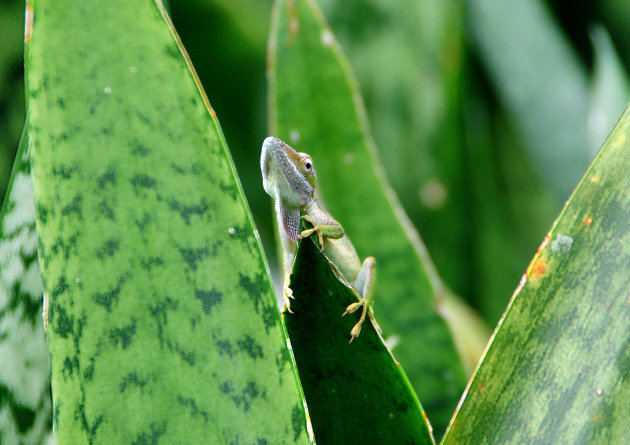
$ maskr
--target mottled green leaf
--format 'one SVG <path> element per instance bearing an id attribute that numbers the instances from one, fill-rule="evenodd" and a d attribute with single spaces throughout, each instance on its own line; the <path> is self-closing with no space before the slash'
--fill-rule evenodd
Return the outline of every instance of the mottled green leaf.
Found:
<path id="1" fill-rule="evenodd" d="M 359 319 L 360 311 L 341 317 L 347 305 L 359 300 L 357 294 L 338 279 L 329 262 L 319 251 L 313 238 L 301 242 L 294 266 L 291 285 L 295 298 L 291 305 L 293 313 L 284 312 L 283 317 L 291 343 L 307 402 L 315 436 L 320 444 L 430 444 L 434 443 L 421 406 L 402 369 L 392 356 L 370 321 L 365 322 L 359 336 L 352 343 L 348 342 L 350 330 Z"/>
<path id="2" fill-rule="evenodd" d="M 32 1 L 33 25 L 27 28 L 27 64 L 37 221 L 44 289 L 49 305 L 48 338 L 52 359 L 54 422 L 60 443 L 227 443 L 308 443 L 303 403 L 258 239 L 219 126 L 160 5 L 151 1 Z"/>
<path id="3" fill-rule="evenodd" d="M 179 0 L 172 3 L 171 17 L 206 92 L 212 99 L 212 105 L 221 121 L 221 128 L 230 145 L 230 151 L 239 175 L 242 180 L 243 188 L 270 262 L 275 266 L 274 243 L 274 234 L 268 196 L 261 187 L 260 168 L 256 153 L 262 141 L 267 135 L 265 105 L 265 54 L 271 2 L 256 0 Z"/>
<path id="4" fill-rule="evenodd" d="M 42 320 L 42 286 L 37 259 L 37 238 L 35 230 L 35 210 L 29 157 L 27 123 L 24 130 L 18 150 L 7 194 L 0 217 L 0 323 L 0 443 L 13 444 L 41 444 L 51 431 L 52 406 L 50 396 L 50 366 Z"/>
<path id="5" fill-rule="evenodd" d="M 377 274 L 375 310 L 386 337 L 391 337 L 399 343 L 394 350 L 430 418 L 441 416 L 440 423 L 451 413 L 464 386 L 465 375 L 446 325 L 435 311 L 435 300 L 444 292 L 444 288 L 433 268 L 425 249 L 386 180 L 369 132 L 360 94 L 347 62 L 319 10 L 312 1 L 298 0 L 294 2 L 276 1 L 269 51 L 270 110 L 272 134 L 285 140 L 298 150 L 312 154 L 318 177 L 318 189 L 328 209 L 344 227 L 361 257 L 372 255 L 377 259 Z"/>
<path id="6" fill-rule="evenodd" d="M 630 305 L 630 111 L 626 111 L 581 181 L 536 254 L 495 333 L 494 338 L 464 397 L 444 440 L 444 444 L 475 444 L 486 443 L 519 444 L 563 443 L 572 444 L 625 444 L 630 434 L 630 333 L 628 326 Z"/>

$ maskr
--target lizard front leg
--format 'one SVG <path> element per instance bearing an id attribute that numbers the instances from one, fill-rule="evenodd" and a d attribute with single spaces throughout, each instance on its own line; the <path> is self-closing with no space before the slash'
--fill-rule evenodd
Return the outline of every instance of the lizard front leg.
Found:
<path id="1" fill-rule="evenodd" d="M 314 227 L 302 231 L 298 237 L 300 239 L 306 238 L 313 233 L 317 234 L 320 245 L 320 250 L 324 251 L 324 243 L 323 238 L 338 239 L 344 236 L 344 231 L 342 225 L 335 221 L 331 223 L 323 224 L 319 224 L 314 218 L 307 214 L 300 217 L 310 223 Z"/>
<path id="2" fill-rule="evenodd" d="M 365 319 L 368 314 L 376 329 L 380 331 L 380 328 L 374 319 L 371 305 L 374 299 L 374 295 L 373 291 L 376 277 L 375 257 L 367 257 L 363 262 L 359 273 L 354 283 L 355 288 L 361 297 L 361 301 L 350 304 L 346 309 L 342 316 L 356 311 L 360 308 L 362 308 L 361 316 L 359 320 L 351 330 L 351 337 L 349 342 L 352 342 L 360 333 L 362 325 Z"/>

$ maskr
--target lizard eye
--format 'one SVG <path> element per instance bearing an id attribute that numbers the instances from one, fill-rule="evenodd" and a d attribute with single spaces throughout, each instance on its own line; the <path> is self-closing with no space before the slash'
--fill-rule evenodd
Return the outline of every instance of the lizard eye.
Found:
<path id="1" fill-rule="evenodd" d="M 303 174 L 308 174 L 312 172 L 313 168 L 313 164 L 311 159 L 310 158 L 306 158 L 302 164 L 301 169 Z"/>

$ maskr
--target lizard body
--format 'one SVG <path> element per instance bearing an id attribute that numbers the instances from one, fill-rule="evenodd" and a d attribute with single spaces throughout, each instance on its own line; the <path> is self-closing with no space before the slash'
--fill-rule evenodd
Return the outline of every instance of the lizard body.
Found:
<path id="1" fill-rule="evenodd" d="M 362 309 L 360 320 L 351 331 L 351 341 L 359 335 L 363 323 L 367 314 L 373 321 L 371 304 L 373 300 L 373 287 L 375 279 L 375 261 L 373 257 L 368 257 L 362 262 L 343 228 L 321 204 L 316 192 L 317 186 L 317 178 L 311 157 L 305 153 L 299 153 L 278 138 L 268 136 L 263 143 L 261 158 L 261 167 L 264 189 L 274 199 L 283 251 L 284 280 L 283 291 L 286 307 L 290 312 L 290 300 L 293 296 L 288 283 L 295 256 L 298 239 L 304 238 L 315 232 L 318 237 L 321 249 L 335 266 L 347 282 L 351 284 L 361 298 L 360 302 L 350 304 L 342 315 Z M 313 227 L 300 232 L 300 218 L 310 223 Z"/>

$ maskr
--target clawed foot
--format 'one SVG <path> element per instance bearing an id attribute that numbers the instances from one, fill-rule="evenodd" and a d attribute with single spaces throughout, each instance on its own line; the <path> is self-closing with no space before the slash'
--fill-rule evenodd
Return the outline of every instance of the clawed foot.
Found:
<path id="1" fill-rule="evenodd" d="M 289 313 L 293 313 L 293 312 L 290 307 L 290 299 L 294 299 L 293 292 L 291 288 L 287 286 L 284 286 L 283 290 L 283 294 L 285 305 L 286 308 Z"/>
<path id="2" fill-rule="evenodd" d="M 348 343 L 351 343 L 355 338 L 359 336 L 362 326 L 369 308 L 369 304 L 365 299 L 360 302 L 356 302 L 349 305 L 346 309 L 342 316 L 353 313 L 362 307 L 362 313 L 360 319 L 351 330 L 351 337 Z"/>
<path id="3" fill-rule="evenodd" d="M 324 248 L 323 236 L 319 230 L 319 225 L 316 224 L 309 215 L 302 215 L 301 218 L 305 220 L 314 226 L 310 229 L 307 229 L 303 231 L 298 235 L 298 239 L 302 239 L 307 237 L 311 235 L 312 233 L 316 233 L 318 237 L 320 245 L 320 251 L 323 252 Z"/>

